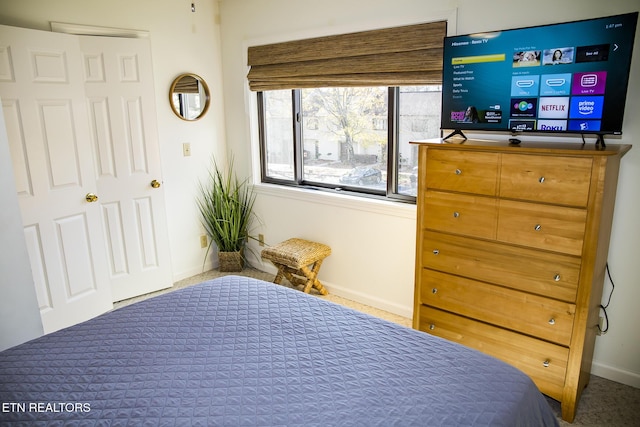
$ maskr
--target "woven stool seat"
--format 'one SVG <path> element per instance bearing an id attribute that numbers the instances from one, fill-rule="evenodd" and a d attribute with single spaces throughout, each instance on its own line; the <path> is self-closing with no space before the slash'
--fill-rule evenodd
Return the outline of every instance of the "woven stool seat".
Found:
<path id="1" fill-rule="evenodd" d="M 328 292 L 317 278 L 318 273 L 323 260 L 331 254 L 331 248 L 327 245 L 298 238 L 292 238 L 265 249 L 261 253 L 261 258 L 271 262 L 279 269 L 273 283 L 279 284 L 283 278 L 287 278 L 293 285 L 304 285 L 304 292 L 308 294 L 313 287 L 321 294 L 325 296 Z"/>

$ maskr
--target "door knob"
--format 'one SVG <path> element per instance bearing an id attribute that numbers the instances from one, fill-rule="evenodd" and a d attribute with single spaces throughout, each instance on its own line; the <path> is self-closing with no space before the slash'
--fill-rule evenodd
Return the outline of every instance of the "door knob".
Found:
<path id="1" fill-rule="evenodd" d="M 158 188 L 162 185 L 161 184 L 158 180 L 153 179 L 155 180 L 152 180 L 150 185 L 151 185 L 152 188 Z"/>
<path id="2" fill-rule="evenodd" d="M 87 193 L 85 197 L 86 201 L 90 203 L 95 202 L 98 200 L 98 196 L 93 193 Z"/>

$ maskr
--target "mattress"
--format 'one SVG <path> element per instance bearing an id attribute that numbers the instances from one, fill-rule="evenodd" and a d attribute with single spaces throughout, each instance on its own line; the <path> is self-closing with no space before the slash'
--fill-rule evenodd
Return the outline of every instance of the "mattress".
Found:
<path id="1" fill-rule="evenodd" d="M 183 426 L 531 426 L 559 425 L 547 402 L 530 379 L 516 368 L 466 347 L 340 306 L 295 290 L 246 277 L 226 276 L 120 308 L 88 321 L 0 352 L 0 425 Z"/>

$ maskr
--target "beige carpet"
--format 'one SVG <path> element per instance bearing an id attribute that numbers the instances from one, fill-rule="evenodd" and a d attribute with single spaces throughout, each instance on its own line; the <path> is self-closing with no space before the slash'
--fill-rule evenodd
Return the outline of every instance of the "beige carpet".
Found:
<path id="1" fill-rule="evenodd" d="M 572 424 L 562 421 L 560 415 L 560 403 L 550 398 L 546 398 L 556 414 L 561 426 L 569 426 L 616 427 L 621 426 L 640 427 L 640 389 L 634 388 L 592 375 L 588 386 L 583 393 L 579 403 L 575 420 Z M 407 327 L 411 327 L 411 320 L 394 314 L 330 294 L 323 297 L 312 290 L 312 294 L 324 299 L 394 322 Z M 229 274 L 212 270 L 175 283 L 173 287 L 168 289 L 122 301 L 114 304 L 114 308 L 118 308 L 161 294 L 169 292 Z M 263 280 L 270 281 L 274 278 L 273 274 L 267 273 L 251 268 L 246 268 L 243 272 L 234 274 L 252 277 Z M 286 280 L 282 283 L 291 286 Z"/>

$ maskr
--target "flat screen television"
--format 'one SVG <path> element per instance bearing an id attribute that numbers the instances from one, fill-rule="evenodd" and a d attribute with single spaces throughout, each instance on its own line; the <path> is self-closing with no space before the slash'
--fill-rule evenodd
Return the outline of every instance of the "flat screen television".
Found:
<path id="1" fill-rule="evenodd" d="M 444 43 L 441 130 L 455 130 L 451 135 L 467 131 L 521 132 L 597 134 L 600 141 L 605 134 L 621 134 L 638 12 L 621 15 L 549 25 L 446 37 Z"/>

